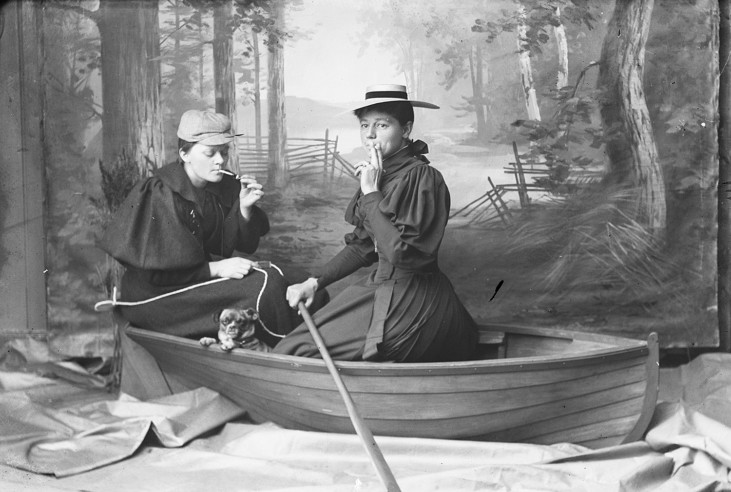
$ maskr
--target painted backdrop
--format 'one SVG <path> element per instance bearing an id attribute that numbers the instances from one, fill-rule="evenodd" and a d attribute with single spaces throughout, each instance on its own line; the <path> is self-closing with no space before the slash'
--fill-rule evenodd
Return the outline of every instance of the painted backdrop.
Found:
<path id="1" fill-rule="evenodd" d="M 716 3 L 711 0 L 603 2 L 522 0 L 505 2 L 420 0 L 353 2 L 310 0 L 258 2 L 141 1 L 101 2 L 42 2 L 46 105 L 45 120 L 48 190 L 48 317 L 52 332 L 110 335 L 110 319 L 93 311 L 93 304 L 106 296 L 119 271 L 95 246 L 109 216 L 133 181 L 174 156 L 176 119 L 188 108 L 210 108 L 233 112 L 240 133 L 233 166 L 256 173 L 267 185 L 263 204 L 274 226 L 256 256 L 280 264 L 312 268 L 337 253 L 348 230 L 343 220 L 344 206 L 358 185 L 348 167 L 363 158 L 355 119 L 345 112 L 370 83 L 406 84 L 412 97 L 441 105 L 438 111 L 417 110 L 414 135 L 429 143 L 431 164 L 442 172 L 452 193 L 452 216 L 439 261 L 474 316 L 487 321 L 547 325 L 640 337 L 656 330 L 664 347 L 717 345 L 716 260 L 718 29 Z M 135 121 L 132 104 L 149 112 L 146 120 Z M 128 62 L 120 73 L 114 56 Z"/>

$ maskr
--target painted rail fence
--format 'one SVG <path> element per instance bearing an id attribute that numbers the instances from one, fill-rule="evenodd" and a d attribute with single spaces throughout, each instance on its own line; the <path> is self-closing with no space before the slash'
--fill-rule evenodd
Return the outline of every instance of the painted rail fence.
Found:
<path id="1" fill-rule="evenodd" d="M 286 160 L 290 178 L 294 179 L 305 176 L 320 175 L 324 178 L 331 179 L 345 175 L 354 177 L 354 166 L 337 151 L 338 137 L 332 139 L 329 134 L 329 130 L 325 130 L 324 138 L 303 138 L 291 137 L 287 139 L 286 150 Z M 268 136 L 262 136 L 258 146 L 255 137 L 246 135 L 237 139 L 240 172 L 255 174 L 260 181 L 266 181 L 268 173 L 269 160 L 268 147 Z"/>

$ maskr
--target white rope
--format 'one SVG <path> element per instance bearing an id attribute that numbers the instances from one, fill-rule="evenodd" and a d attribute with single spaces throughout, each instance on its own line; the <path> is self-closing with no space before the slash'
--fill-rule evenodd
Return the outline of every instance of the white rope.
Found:
<path id="1" fill-rule="evenodd" d="M 142 305 L 175 295 L 201 287 L 230 279 L 228 278 L 217 278 L 199 284 L 195 284 L 178 290 L 140 301 L 117 301 L 117 286 L 113 287 L 112 299 L 97 302 L 94 307 L 95 311 L 106 311 L 117 306 L 137 306 Z"/>
<path id="2" fill-rule="evenodd" d="M 260 313 L 260 301 L 268 282 L 268 273 L 263 269 L 255 267 L 253 269 L 260 272 L 264 274 L 264 281 L 261 289 L 257 297 L 256 306 L 256 311 Z M 273 332 L 267 328 L 260 314 L 259 321 L 263 329 L 272 336 L 279 338 L 284 338 L 286 335 L 281 335 Z M 280 275 L 284 276 L 281 270 L 277 266 L 270 262 L 270 266 L 278 271 Z"/>
<path id="3" fill-rule="evenodd" d="M 112 299 L 98 302 L 94 305 L 94 310 L 98 312 L 103 311 L 107 311 L 117 306 L 139 306 L 201 287 L 224 281 L 231 279 L 227 277 L 210 280 L 202 283 L 196 284 L 174 291 L 154 297 L 140 301 L 117 301 L 117 286 L 113 287 Z M 268 282 L 268 272 L 262 268 L 252 267 L 252 269 L 261 272 L 264 276 L 264 281 L 256 300 L 256 309 L 258 313 L 260 309 L 260 302 Z M 273 332 L 267 328 L 261 316 L 259 316 L 259 322 L 266 332 L 275 337 L 280 338 L 284 338 L 285 336 Z M 268 263 L 270 267 L 275 269 L 284 278 L 283 271 L 273 263 Z"/>

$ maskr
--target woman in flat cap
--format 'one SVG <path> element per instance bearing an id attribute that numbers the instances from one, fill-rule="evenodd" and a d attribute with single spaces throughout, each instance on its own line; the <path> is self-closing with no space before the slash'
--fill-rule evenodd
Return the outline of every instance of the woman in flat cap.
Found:
<path id="1" fill-rule="evenodd" d="M 303 280 L 307 275 L 291 278 L 276 268 L 240 255 L 255 253 L 261 237 L 270 230 L 267 215 L 256 204 L 263 194 L 262 187 L 252 175 L 237 176 L 226 169 L 229 145 L 233 138 L 229 117 L 208 111 L 190 110 L 182 115 L 178 130 L 178 160 L 159 169 L 135 186 L 108 226 L 99 246 L 126 267 L 121 284 L 121 297 L 112 302 L 124 318 L 139 327 L 187 337 L 215 336 L 218 330 L 213 315 L 225 308 L 253 308 L 259 311 L 260 323 L 258 335 L 271 346 L 302 321 L 295 310 L 290 308 L 285 299 L 285 290 L 290 283 Z M 316 307 L 327 301 L 325 292 L 316 299 Z"/>
<path id="2" fill-rule="evenodd" d="M 402 362 L 466 360 L 472 357 L 477 343 L 476 325 L 458 298 L 449 280 L 438 268 L 438 253 L 450 211 L 450 194 L 440 172 L 429 165 L 427 143 L 410 139 L 414 118 L 414 107 L 438 109 L 434 104 L 408 99 L 405 87 L 400 85 L 381 85 L 368 87 L 365 101 L 352 110 L 360 124 L 361 141 L 371 158 L 356 165 L 356 173 L 360 179 L 360 186 L 346 209 L 345 218 L 355 229 L 345 237 L 346 247 L 313 276 L 302 283 L 288 287 L 287 297 L 293 308 L 303 299 L 308 306 L 327 285 L 367 266 L 377 263 L 377 268 L 347 288 L 314 315 L 314 320 L 331 356 L 335 359 Z M 318 358 L 318 350 L 304 325 L 300 325 L 277 345 L 274 352 Z"/>

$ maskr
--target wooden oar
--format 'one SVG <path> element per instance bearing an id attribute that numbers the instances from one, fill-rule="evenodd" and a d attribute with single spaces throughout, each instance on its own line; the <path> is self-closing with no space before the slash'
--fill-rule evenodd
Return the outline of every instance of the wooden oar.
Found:
<path id="1" fill-rule="evenodd" d="M 344 402 L 349 416 L 379 476 L 387 491 L 392 492 L 401 492 L 397 482 L 373 436 L 368 427 L 358 413 L 353 401 L 333 361 L 315 324 L 303 302 L 299 302 L 298 307 L 302 316 L 331 375 Z"/>

